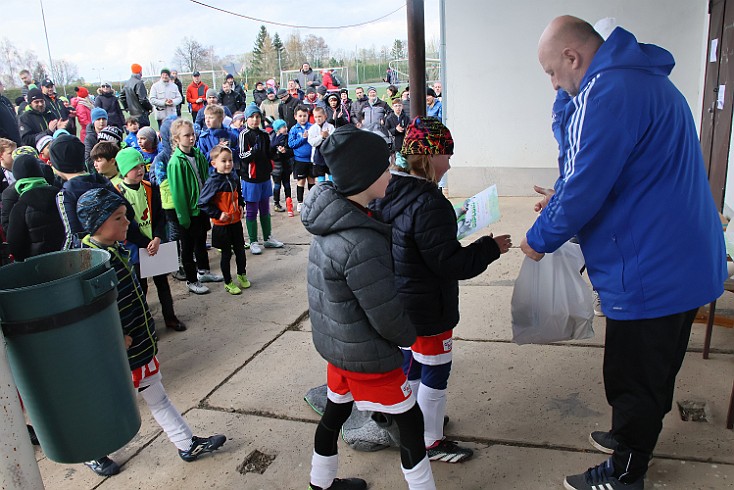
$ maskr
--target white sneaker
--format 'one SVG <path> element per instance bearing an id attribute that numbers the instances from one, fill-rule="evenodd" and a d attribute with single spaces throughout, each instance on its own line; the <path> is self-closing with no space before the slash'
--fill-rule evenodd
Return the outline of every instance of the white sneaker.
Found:
<path id="1" fill-rule="evenodd" d="M 302 207 L 302 203 L 299 202 L 297 205 L 296 211 L 300 214 Z"/>
<path id="2" fill-rule="evenodd" d="M 271 236 L 266 240 L 264 242 L 264 247 L 267 248 L 281 248 L 285 245 L 284 244 L 272 236 Z"/>
<path id="3" fill-rule="evenodd" d="M 190 291 L 196 294 L 202 295 L 210 292 L 209 288 L 205 286 L 199 281 L 195 282 L 187 282 L 187 286 L 189 290 Z"/>
<path id="4" fill-rule="evenodd" d="M 257 242 L 251 242 L 250 249 L 250 250 L 253 255 L 257 255 L 262 254 L 262 249 L 261 245 Z"/>
<path id="5" fill-rule="evenodd" d="M 593 305 L 594 315 L 598 317 L 605 317 L 605 315 L 602 310 L 601 300 L 597 291 L 593 290 L 592 292 L 593 296 Z"/>
<path id="6" fill-rule="evenodd" d="M 197 277 L 199 282 L 223 282 L 223 276 L 221 275 L 215 274 L 208 270 L 206 271 L 197 271 Z"/>

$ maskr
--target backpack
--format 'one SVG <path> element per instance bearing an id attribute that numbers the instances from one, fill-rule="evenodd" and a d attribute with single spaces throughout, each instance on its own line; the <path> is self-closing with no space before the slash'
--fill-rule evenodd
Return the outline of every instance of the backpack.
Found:
<path id="1" fill-rule="evenodd" d="M 334 71 L 332 71 L 331 74 L 332 80 L 334 85 L 338 87 L 339 87 L 342 85 L 342 81 Z"/>

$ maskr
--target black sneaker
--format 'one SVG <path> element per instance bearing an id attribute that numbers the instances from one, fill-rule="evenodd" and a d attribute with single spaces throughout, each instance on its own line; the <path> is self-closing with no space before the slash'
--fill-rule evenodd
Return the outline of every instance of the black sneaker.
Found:
<path id="1" fill-rule="evenodd" d="M 473 454 L 473 450 L 459 446 L 456 442 L 445 439 L 443 439 L 430 448 L 426 448 L 427 455 L 431 461 L 439 461 L 451 463 L 457 463 L 462 462 L 470 458 Z"/>
<path id="2" fill-rule="evenodd" d="M 589 436 L 589 441 L 592 446 L 603 453 L 612 455 L 619 445 L 619 443 L 614 438 L 609 431 L 592 431 Z"/>
<path id="3" fill-rule="evenodd" d="M 109 458 L 109 457 L 105 456 L 99 459 L 85 462 L 83 463 L 88 467 L 95 473 L 100 476 L 110 476 L 118 474 L 120 471 L 119 465 Z"/>
<path id="4" fill-rule="evenodd" d="M 637 481 L 630 483 L 621 483 L 614 475 L 614 471 L 611 458 L 597 466 L 589 469 L 584 473 L 566 477 L 564 481 L 564 487 L 568 490 L 644 490 L 644 477 L 639 478 Z"/>
<path id="5" fill-rule="evenodd" d="M 185 451 L 180 450 L 178 451 L 179 455 L 184 461 L 189 462 L 195 461 L 202 454 L 213 452 L 222 446 L 226 440 L 225 435 L 214 435 L 207 438 L 202 438 L 195 436 L 192 437 L 192 443 L 189 449 Z"/>
<path id="6" fill-rule="evenodd" d="M 308 488 L 311 490 L 366 490 L 367 486 L 366 481 L 358 478 L 351 478 L 343 479 L 335 478 L 332 483 L 333 484 L 327 488 L 329 489 L 323 489 L 315 485 L 310 484 Z"/>

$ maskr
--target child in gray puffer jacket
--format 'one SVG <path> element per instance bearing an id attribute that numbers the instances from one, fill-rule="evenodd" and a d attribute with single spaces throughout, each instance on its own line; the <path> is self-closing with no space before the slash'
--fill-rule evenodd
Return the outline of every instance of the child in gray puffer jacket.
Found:
<path id="1" fill-rule="evenodd" d="M 390 244 L 391 227 L 377 220 L 367 208 L 369 201 L 383 197 L 390 179 L 388 147 L 384 140 L 375 134 L 347 125 L 339 128 L 322 144 L 321 151 L 332 173 L 333 182 L 323 182 L 309 193 L 301 214 L 304 225 L 314 236 L 309 253 L 308 282 L 309 309 L 315 348 L 327 362 L 328 402 L 316 432 L 309 488 L 313 490 L 331 489 L 363 490 L 367 483 L 360 478 L 337 479 L 337 441 L 340 429 L 351 413 L 353 404 L 359 409 L 391 414 L 400 431 L 402 468 L 409 489 L 436 489 L 423 440 L 423 416 L 401 367 L 403 356 L 399 347 L 411 346 L 416 338 L 415 329 L 404 311 L 395 287 Z"/>

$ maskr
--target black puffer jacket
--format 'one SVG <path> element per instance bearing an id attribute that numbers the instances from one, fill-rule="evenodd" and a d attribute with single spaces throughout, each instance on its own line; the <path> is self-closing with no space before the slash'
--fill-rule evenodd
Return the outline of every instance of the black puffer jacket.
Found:
<path id="1" fill-rule="evenodd" d="M 331 182 L 326 182 L 310 190 L 301 214 L 302 222 L 308 231 L 315 235 L 310 246 L 307 277 L 309 308 L 314 345 L 323 358 L 337 367 L 353 372 L 384 373 L 402 366 L 403 356 L 398 346 L 408 347 L 415 342 L 415 331 L 404 311 L 396 291 L 390 255 L 390 227 L 378 221 L 337 193 Z"/>
<path id="2" fill-rule="evenodd" d="M 464 248 L 457 239 L 456 215 L 452 206 L 435 184 L 424 179 L 401 173 L 394 173 L 384 198 L 374 203 L 374 209 L 381 213 L 383 221 L 392 225 L 392 250 L 397 286 L 404 306 L 420 337 L 437 335 L 455 327 L 459 320 L 459 294 L 458 281 L 475 277 L 484 271 L 490 263 L 500 257 L 499 248 L 491 237 L 482 237 Z"/>
<path id="3" fill-rule="evenodd" d="M 65 237 L 64 227 L 56 203 L 56 195 L 60 189 L 48 185 L 31 189 L 23 193 L 10 212 L 7 240 L 11 251 L 16 260 L 25 260 L 26 258 L 61 250 Z"/>
<path id="4" fill-rule="evenodd" d="M 95 98 L 94 105 L 103 109 L 107 112 L 108 125 L 119 127 L 121 129 L 125 129 L 125 118 L 118 99 L 113 93 L 102 93 Z"/>

